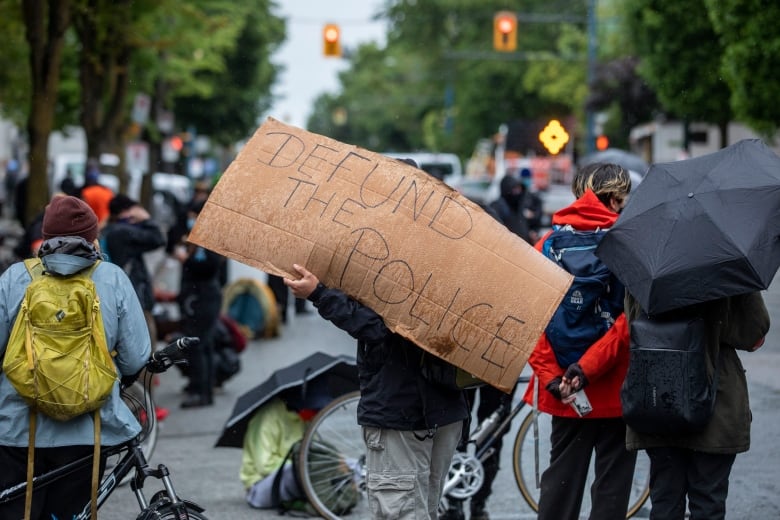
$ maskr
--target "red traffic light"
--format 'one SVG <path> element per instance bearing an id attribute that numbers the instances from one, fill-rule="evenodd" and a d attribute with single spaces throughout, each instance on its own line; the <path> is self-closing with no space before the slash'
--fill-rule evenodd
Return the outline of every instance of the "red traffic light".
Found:
<path id="1" fill-rule="evenodd" d="M 515 51 L 517 46 L 517 18 L 514 12 L 508 11 L 500 11 L 495 14 L 493 27 L 494 29 L 494 49 L 498 51 L 507 52 Z"/>
<path id="2" fill-rule="evenodd" d="M 609 146 L 609 140 L 607 136 L 603 135 L 599 135 L 596 139 L 596 149 L 600 151 L 606 150 Z"/>
<path id="3" fill-rule="evenodd" d="M 511 32 L 514 28 L 514 24 L 512 20 L 508 17 L 500 17 L 497 22 L 497 27 L 499 31 L 503 34 L 507 34 Z"/>
<path id="4" fill-rule="evenodd" d="M 181 137 L 177 136 L 172 136 L 170 139 L 169 144 L 172 149 L 178 152 L 182 151 L 183 145 L 183 141 Z"/>

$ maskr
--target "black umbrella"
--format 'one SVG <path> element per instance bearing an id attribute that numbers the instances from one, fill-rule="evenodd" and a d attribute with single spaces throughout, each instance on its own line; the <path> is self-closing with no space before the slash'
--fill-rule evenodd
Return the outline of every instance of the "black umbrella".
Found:
<path id="1" fill-rule="evenodd" d="M 306 407 L 319 408 L 334 398 L 359 389 L 357 370 L 354 357 L 342 355 L 336 357 L 320 352 L 316 352 L 306 358 L 286 367 L 277 370 L 265 381 L 239 397 L 215 447 L 242 447 L 247 426 L 255 411 L 271 399 L 283 392 L 287 395 L 304 403 L 317 403 Z M 316 388 L 316 395 L 311 391 Z"/>
<path id="2" fill-rule="evenodd" d="M 741 141 L 715 153 L 688 160 L 652 165 L 640 186 L 633 193 L 616 224 L 603 238 L 596 253 L 616 275 L 647 312 L 652 314 L 722 297 L 767 289 L 780 265 L 780 159 L 758 139 Z"/>
<path id="3" fill-rule="evenodd" d="M 616 148 L 609 148 L 605 150 L 592 153 L 582 158 L 579 162 L 580 167 L 595 163 L 610 163 L 617 164 L 628 170 L 631 170 L 642 175 L 646 173 L 649 167 L 648 163 L 640 156 L 624 150 Z"/>

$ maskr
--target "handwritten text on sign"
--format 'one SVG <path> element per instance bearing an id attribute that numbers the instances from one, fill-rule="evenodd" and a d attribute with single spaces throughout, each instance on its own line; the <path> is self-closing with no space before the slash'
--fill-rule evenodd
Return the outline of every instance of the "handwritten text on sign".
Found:
<path id="1" fill-rule="evenodd" d="M 259 129 L 219 181 L 198 220 L 189 240 L 275 275 L 292 276 L 292 263 L 304 264 L 328 286 L 337 287 L 375 310 L 392 330 L 416 342 L 420 346 L 504 390 L 510 390 L 569 283 L 571 278 L 459 193 L 417 169 L 381 155 L 270 120 Z"/>

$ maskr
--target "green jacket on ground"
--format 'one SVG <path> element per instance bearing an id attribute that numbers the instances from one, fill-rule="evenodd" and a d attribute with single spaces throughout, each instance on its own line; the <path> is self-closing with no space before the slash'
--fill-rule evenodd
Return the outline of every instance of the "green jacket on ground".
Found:
<path id="1" fill-rule="evenodd" d="M 634 450 L 658 447 L 676 447 L 711 453 L 727 454 L 745 452 L 750 448 L 750 426 L 752 417 L 749 405 L 747 382 L 744 369 L 736 350 L 749 350 L 760 342 L 768 332 L 770 324 L 769 316 L 760 291 L 722 299 L 711 304 L 711 310 L 718 318 L 712 322 L 720 324 L 708 347 L 708 357 L 711 363 L 717 359 L 719 367 L 717 392 L 713 417 L 702 432 L 682 434 L 641 434 L 628 428 L 626 444 L 628 449 Z M 630 295 L 626 299 L 625 312 L 629 322 L 637 317 L 642 308 Z"/>

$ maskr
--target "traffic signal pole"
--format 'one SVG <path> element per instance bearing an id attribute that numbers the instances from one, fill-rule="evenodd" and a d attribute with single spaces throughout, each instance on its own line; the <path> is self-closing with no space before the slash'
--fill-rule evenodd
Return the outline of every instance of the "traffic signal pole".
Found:
<path id="1" fill-rule="evenodd" d="M 588 89 L 592 88 L 595 74 L 596 53 L 597 49 L 596 6 L 596 0 L 588 0 L 587 7 L 587 32 L 588 36 L 587 51 L 587 81 Z M 589 154 L 595 151 L 595 120 L 593 110 L 586 107 L 586 134 L 585 153 Z"/>

